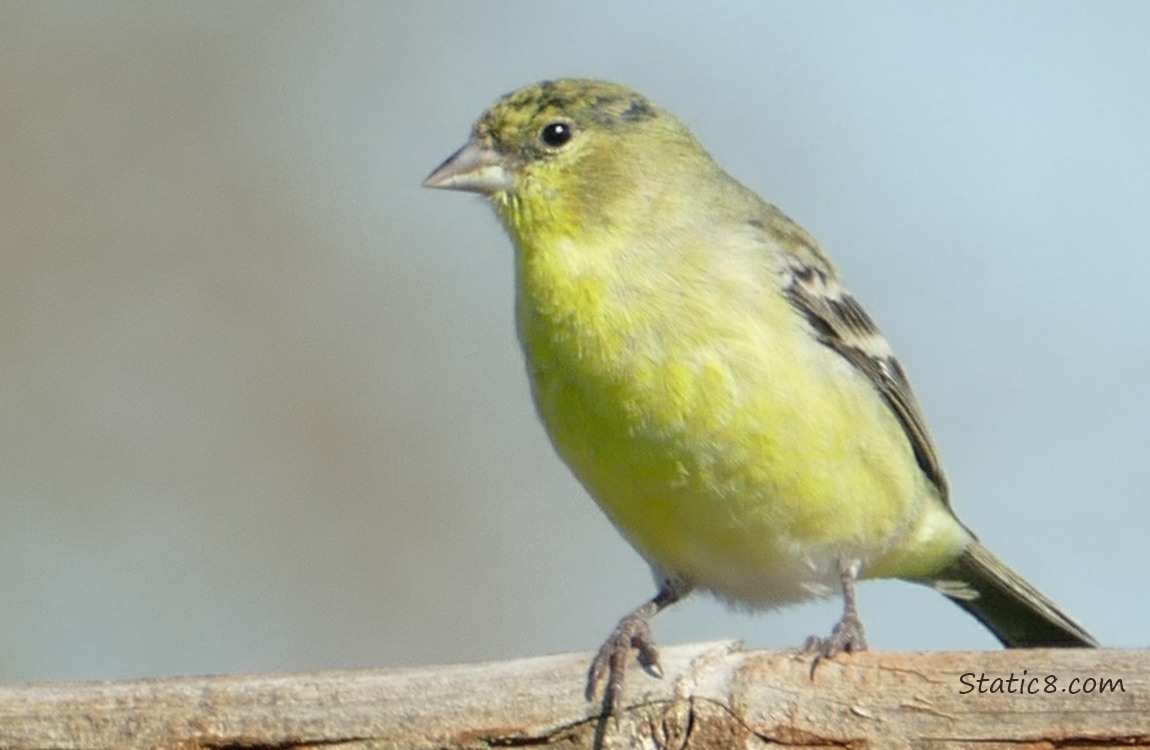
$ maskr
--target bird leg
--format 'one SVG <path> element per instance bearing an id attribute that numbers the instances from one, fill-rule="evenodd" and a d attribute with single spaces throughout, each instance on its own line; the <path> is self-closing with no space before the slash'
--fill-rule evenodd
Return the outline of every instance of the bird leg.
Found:
<path id="1" fill-rule="evenodd" d="M 812 635 L 805 643 L 804 651 L 816 653 L 815 661 L 812 665 L 812 672 L 819 661 L 824 658 L 831 658 L 842 652 L 854 652 L 867 650 L 867 646 L 864 627 L 857 610 L 855 582 L 860 571 L 860 562 L 856 560 L 840 561 L 840 575 L 844 604 L 842 616 L 827 639 Z"/>
<path id="2" fill-rule="evenodd" d="M 654 615 L 684 597 L 691 588 L 681 583 L 664 579 L 657 594 L 650 600 L 623 617 L 601 647 L 591 664 L 585 693 L 587 700 L 593 700 L 600 684 L 606 676 L 606 686 L 604 690 L 603 705 L 606 714 L 611 714 L 622 688 L 627 660 L 632 649 L 637 650 L 639 663 L 651 673 L 661 677 L 662 673 L 649 622 Z"/>

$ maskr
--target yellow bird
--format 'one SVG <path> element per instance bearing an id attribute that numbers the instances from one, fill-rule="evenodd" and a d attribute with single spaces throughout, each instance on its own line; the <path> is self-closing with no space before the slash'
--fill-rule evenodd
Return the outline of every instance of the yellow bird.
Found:
<path id="1" fill-rule="evenodd" d="M 830 636 L 807 641 L 816 658 L 867 647 L 856 607 L 855 583 L 858 578 L 899 578 L 932 586 L 980 620 L 1008 647 L 1098 645 L 1089 633 L 984 547 L 953 513 L 940 458 L 902 367 L 873 321 L 842 283 L 838 272 L 809 233 L 725 172 L 680 121 L 632 89 L 594 79 L 544 81 L 503 96 L 476 122 L 470 140 L 426 179 L 427 186 L 486 195 L 516 246 L 517 325 L 536 407 L 557 451 L 626 539 L 653 568 L 659 593 L 623 618 L 593 660 L 586 690 L 591 699 L 605 678 L 604 702 L 610 711 L 620 691 L 627 657 L 634 647 L 643 663 L 658 669 L 649 618 L 696 588 L 759 609 L 842 593 L 845 610 Z"/>

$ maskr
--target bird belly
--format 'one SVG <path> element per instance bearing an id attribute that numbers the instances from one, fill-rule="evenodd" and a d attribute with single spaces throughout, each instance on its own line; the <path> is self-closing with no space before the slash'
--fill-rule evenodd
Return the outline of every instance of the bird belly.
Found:
<path id="1" fill-rule="evenodd" d="M 566 320 L 559 326 L 521 305 L 520 328 L 537 408 L 558 452 L 628 541 L 653 565 L 724 598 L 753 606 L 771 606 L 821 596 L 837 588 L 839 560 L 859 560 L 864 567 L 896 547 L 920 514 L 930 492 L 897 420 L 861 374 L 834 352 L 812 340 L 805 349 L 786 345 L 800 337 L 775 335 L 772 327 L 796 324 L 792 310 L 762 304 L 754 316 L 696 316 L 663 331 L 631 313 L 624 322 Z"/>

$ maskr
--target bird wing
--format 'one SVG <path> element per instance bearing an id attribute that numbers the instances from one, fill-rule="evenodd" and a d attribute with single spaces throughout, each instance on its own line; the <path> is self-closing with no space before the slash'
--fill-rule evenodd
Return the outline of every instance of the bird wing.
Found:
<path id="1" fill-rule="evenodd" d="M 804 233 L 791 235 L 784 257 L 784 291 L 789 300 L 808 320 L 819 341 L 842 356 L 869 379 L 898 418 L 909 441 L 918 464 L 938 490 L 944 503 L 949 507 L 949 488 L 938 453 L 905 373 L 889 344 L 864 309 L 842 284 L 834 268 L 811 238 Z"/>

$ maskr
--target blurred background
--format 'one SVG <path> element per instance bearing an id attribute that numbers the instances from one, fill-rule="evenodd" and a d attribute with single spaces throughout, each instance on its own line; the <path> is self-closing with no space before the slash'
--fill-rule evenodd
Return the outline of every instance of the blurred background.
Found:
<path id="1" fill-rule="evenodd" d="M 1150 4 L 1131 2 L 922 4 L 917 2 L 621 3 L 8 2 L 0 10 L 0 680 L 34 680 L 406 665 L 507 658 L 596 648 L 622 613 L 654 593 L 647 570 L 554 456 L 533 414 L 512 324 L 511 247 L 481 198 L 419 189 L 424 176 L 465 140 L 472 120 L 501 93 L 541 78 L 580 74 L 628 82 L 685 119 L 726 167 L 817 235 L 903 357 L 942 449 L 960 515 L 997 551 L 1114 647 L 1146 646 L 1150 621 L 1144 590 L 1150 510 L 1144 478 L 1150 435 L 1150 221 Z M 906 583 L 866 583 L 860 605 L 876 649 L 976 649 L 996 646 L 980 625 L 933 592 Z M 789 647 L 829 630 L 839 610 L 834 601 L 757 615 L 729 611 L 702 595 L 657 618 L 661 643 L 740 637 L 755 647 Z"/>

